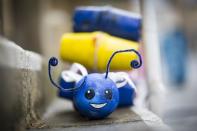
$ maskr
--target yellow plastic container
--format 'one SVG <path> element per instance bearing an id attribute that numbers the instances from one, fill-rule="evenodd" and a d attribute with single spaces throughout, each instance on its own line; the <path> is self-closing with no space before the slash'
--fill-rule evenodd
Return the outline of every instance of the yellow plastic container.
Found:
<path id="1" fill-rule="evenodd" d="M 112 36 L 102 32 L 94 32 L 92 33 L 67 33 L 62 36 L 61 40 L 60 53 L 60 57 L 65 61 L 73 62 L 77 62 L 82 64 L 88 68 L 88 69 L 100 71 L 104 71 L 106 68 L 107 63 L 112 53 L 118 50 L 127 49 L 133 49 L 138 50 L 140 45 L 136 42 L 131 41 Z M 111 63 L 110 68 L 112 70 L 129 70 L 131 69 L 130 64 L 131 60 L 138 59 L 136 54 L 128 52 L 129 53 L 124 53 L 118 54 L 114 57 Z"/>

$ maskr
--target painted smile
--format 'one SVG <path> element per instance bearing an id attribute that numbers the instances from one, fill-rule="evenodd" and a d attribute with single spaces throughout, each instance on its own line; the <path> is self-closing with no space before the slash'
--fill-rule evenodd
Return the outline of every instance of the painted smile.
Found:
<path id="1" fill-rule="evenodd" d="M 105 107 L 104 106 L 108 103 L 104 103 L 100 104 L 90 104 L 91 106 L 98 109 L 99 108 Z"/>

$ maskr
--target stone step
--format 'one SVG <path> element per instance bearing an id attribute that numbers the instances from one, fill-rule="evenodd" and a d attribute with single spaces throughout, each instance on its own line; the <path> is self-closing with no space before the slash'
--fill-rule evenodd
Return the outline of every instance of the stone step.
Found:
<path id="1" fill-rule="evenodd" d="M 147 110 L 143 109 L 138 109 L 135 107 L 129 108 L 119 108 L 108 117 L 106 119 L 98 120 L 90 120 L 81 116 L 75 111 L 71 102 L 61 99 L 56 99 L 51 105 L 48 109 L 44 115 L 42 120 L 44 124 L 43 123 L 40 127 L 40 124 L 35 124 L 35 127 L 28 130 L 29 131 L 40 131 L 41 128 L 44 131 L 64 131 L 62 130 L 70 131 L 74 130 L 78 131 L 79 130 L 90 131 L 94 130 L 95 131 L 106 131 L 104 130 L 112 131 L 117 130 L 126 131 L 137 130 L 141 131 L 152 130 L 163 131 L 163 130 L 167 131 L 171 130 L 170 128 L 163 123 L 161 119 L 154 114 Z"/>
<path id="2" fill-rule="evenodd" d="M 36 53 L 29 51 L 23 49 L 14 43 L 4 38 L 0 37 L 0 81 L 0 85 L 1 89 L 0 94 L 0 114 L 1 124 L 0 128 L 4 130 L 21 130 L 27 127 L 31 126 L 31 123 L 40 119 L 41 116 L 50 102 L 53 97 L 53 91 L 49 83 L 47 73 L 47 67 L 46 63 L 40 55 Z"/>

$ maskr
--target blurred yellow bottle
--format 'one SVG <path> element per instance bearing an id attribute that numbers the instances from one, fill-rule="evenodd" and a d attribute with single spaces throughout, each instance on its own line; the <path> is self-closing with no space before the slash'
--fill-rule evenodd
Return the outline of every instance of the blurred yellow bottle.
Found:
<path id="1" fill-rule="evenodd" d="M 129 49 L 133 49 L 138 50 L 140 45 L 136 42 L 131 41 L 116 37 L 108 35 L 108 34 L 101 32 L 85 33 L 81 32 L 83 33 L 67 33 L 62 36 L 61 40 L 60 53 L 60 57 L 65 61 L 73 62 L 77 62 L 82 64 L 88 68 L 88 69 L 100 71 L 104 71 L 106 68 L 107 63 L 112 53 L 118 50 Z M 138 59 L 136 54 L 128 52 L 129 53 L 124 53 L 116 55 L 113 59 L 111 63 L 110 69 L 113 70 L 131 70 L 130 63 L 133 60 Z"/>

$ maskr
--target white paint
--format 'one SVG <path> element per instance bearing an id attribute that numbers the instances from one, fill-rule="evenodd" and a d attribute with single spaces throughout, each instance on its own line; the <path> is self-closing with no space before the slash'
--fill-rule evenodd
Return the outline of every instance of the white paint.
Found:
<path id="1" fill-rule="evenodd" d="M 62 71 L 61 76 L 65 82 L 76 82 L 80 81 L 83 76 L 76 73 L 72 71 L 68 70 L 64 71 Z"/>
<path id="2" fill-rule="evenodd" d="M 135 91 L 136 93 L 137 91 L 136 86 L 135 85 L 131 79 L 129 77 L 127 73 L 123 72 L 119 72 L 113 73 L 115 72 L 109 72 L 109 78 L 113 81 L 115 82 L 117 87 L 120 88 L 124 86 L 128 83 L 130 86 L 131 84 L 131 86 Z"/>
<path id="3" fill-rule="evenodd" d="M 84 76 L 88 75 L 88 73 L 85 67 L 82 65 L 78 63 L 73 63 L 70 69 L 72 71 L 76 73 L 79 71 L 81 72 L 82 76 Z"/>
<path id="4" fill-rule="evenodd" d="M 101 104 L 89 104 L 93 107 L 99 109 L 99 108 L 103 108 L 107 103 L 103 103 Z"/>

